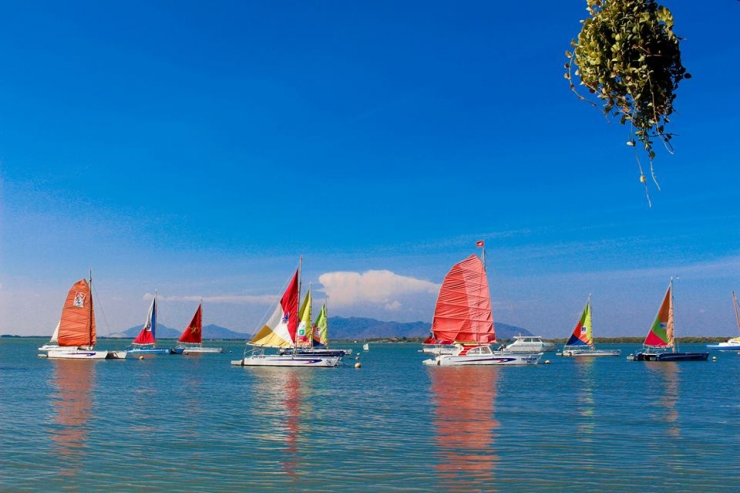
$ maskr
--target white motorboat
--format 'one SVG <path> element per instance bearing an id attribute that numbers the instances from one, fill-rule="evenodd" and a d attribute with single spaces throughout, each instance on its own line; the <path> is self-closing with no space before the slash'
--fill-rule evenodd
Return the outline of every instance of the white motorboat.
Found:
<path id="1" fill-rule="evenodd" d="M 556 347 L 554 343 L 544 341 L 541 336 L 527 336 L 519 335 L 514 338 L 514 342 L 505 346 L 504 351 L 516 353 L 534 353 L 555 351 Z"/>
<path id="2" fill-rule="evenodd" d="M 483 345 L 470 347 L 460 344 L 455 344 L 456 348 L 454 354 L 441 354 L 432 359 L 424 360 L 424 365 L 449 366 L 480 365 L 534 365 L 539 363 L 543 353 L 514 353 L 507 351 L 495 351 L 491 349 L 490 345 Z"/>

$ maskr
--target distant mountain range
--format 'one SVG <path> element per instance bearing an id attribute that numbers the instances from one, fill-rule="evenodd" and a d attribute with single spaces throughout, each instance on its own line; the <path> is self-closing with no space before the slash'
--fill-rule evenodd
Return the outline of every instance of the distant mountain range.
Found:
<path id="1" fill-rule="evenodd" d="M 329 336 L 331 340 L 357 340 L 387 338 L 420 338 L 429 335 L 431 327 L 431 323 L 421 322 L 404 323 L 380 321 L 375 319 L 352 317 L 348 318 L 338 317 L 330 317 L 329 322 Z M 236 332 L 220 326 L 212 324 L 203 327 L 203 339 L 231 339 L 242 340 L 250 338 L 251 334 Z M 525 329 L 496 322 L 495 327 L 498 340 L 512 339 L 515 335 L 533 335 Z M 170 328 L 158 323 L 157 330 L 157 337 L 161 339 L 178 339 L 183 331 Z M 141 329 L 141 324 L 112 335 L 110 337 L 125 338 L 135 338 Z"/>

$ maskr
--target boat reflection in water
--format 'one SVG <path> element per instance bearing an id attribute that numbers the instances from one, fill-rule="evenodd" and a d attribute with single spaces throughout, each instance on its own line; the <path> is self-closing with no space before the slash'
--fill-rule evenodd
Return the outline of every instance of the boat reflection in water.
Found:
<path id="1" fill-rule="evenodd" d="M 657 408 L 652 418 L 659 423 L 663 423 L 667 428 L 667 434 L 672 437 L 676 437 L 680 436 L 680 425 L 679 427 L 677 404 L 679 396 L 679 387 L 681 368 L 677 362 L 667 362 L 666 364 L 660 365 L 645 365 L 649 369 L 652 375 L 658 376 L 657 387 L 653 395 L 660 397 L 653 400 L 654 404 Z"/>
<path id="2" fill-rule="evenodd" d="M 56 392 L 53 397 L 53 407 L 54 411 L 53 420 L 55 426 L 51 433 L 55 448 L 55 454 L 58 458 L 62 476 L 74 476 L 80 472 L 83 466 L 86 453 L 86 443 L 88 436 L 88 422 L 90 418 L 93 404 L 91 393 L 95 385 L 96 369 L 97 361 L 85 362 L 59 359 L 54 361 L 53 380 Z"/>
<path id="3" fill-rule="evenodd" d="M 435 409 L 433 419 L 437 445 L 436 468 L 440 491 L 496 491 L 494 472 L 499 459 L 494 449 L 495 431 L 499 424 L 495 417 L 495 403 L 497 391 L 497 380 L 502 377 L 495 367 L 460 366 L 462 367 L 434 368 L 430 369 L 429 373 Z"/>
<path id="4" fill-rule="evenodd" d="M 273 462 L 279 463 L 290 486 L 295 488 L 300 481 L 311 481 L 311 468 L 302 462 L 300 445 L 303 419 L 309 420 L 309 412 L 305 408 L 304 399 L 313 377 L 312 372 L 297 368 L 257 368 L 253 373 L 255 380 L 255 389 L 254 396 L 262 403 L 256 411 L 257 424 L 266 433 L 259 433 L 256 437 L 266 456 L 266 467 L 270 467 Z M 275 488 L 282 481 L 273 475 L 270 482 L 263 485 L 253 484 L 256 490 Z M 307 477 L 302 476 L 302 471 L 308 473 Z M 305 411 L 306 417 L 301 417 Z"/>
<path id="5" fill-rule="evenodd" d="M 578 412 L 580 417 L 578 429 L 581 439 L 591 442 L 594 429 L 595 417 L 595 408 L 593 395 L 595 382 L 594 375 L 594 369 L 595 359 L 591 358 L 576 358 L 575 361 L 579 385 L 579 391 L 577 396 Z"/>

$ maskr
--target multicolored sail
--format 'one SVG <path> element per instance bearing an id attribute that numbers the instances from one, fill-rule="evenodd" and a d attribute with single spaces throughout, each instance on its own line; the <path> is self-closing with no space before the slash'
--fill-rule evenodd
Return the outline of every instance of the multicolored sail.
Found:
<path id="1" fill-rule="evenodd" d="M 674 348 L 674 329 L 673 310 L 672 287 L 672 280 L 671 280 L 659 310 L 647 336 L 644 342 L 644 346 Z"/>
<path id="2" fill-rule="evenodd" d="M 157 311 L 156 304 L 156 294 L 150 306 L 147 316 L 147 319 L 142 329 L 133 342 L 133 344 L 140 345 L 151 345 L 155 344 L 156 340 Z"/>
<path id="3" fill-rule="evenodd" d="M 325 303 L 321 308 L 313 328 L 313 343 L 314 347 L 324 347 L 328 346 L 328 324 L 327 307 Z"/>
<path id="4" fill-rule="evenodd" d="M 461 343 L 487 344 L 496 342 L 490 299 L 490 293 L 484 264 L 478 256 L 473 255 L 454 265 L 444 279 L 436 304 L 431 330 L 434 342 L 438 344 Z"/>
<path id="5" fill-rule="evenodd" d="M 590 299 L 588 300 L 585 306 L 580 319 L 576 325 L 571 336 L 566 343 L 566 346 L 587 346 L 592 347 L 593 345 L 591 316 Z"/>
<path id="6" fill-rule="evenodd" d="M 290 281 L 287 288 L 275 310 L 264 326 L 253 337 L 251 341 L 251 345 L 284 348 L 294 347 L 297 328 L 298 326 L 299 282 L 299 269 L 297 269 Z"/>
<path id="7" fill-rule="evenodd" d="M 311 346 L 313 338 L 312 334 L 311 315 L 311 307 L 312 303 L 311 290 L 309 287 L 299 312 L 299 321 L 296 336 L 296 345 L 304 347 Z"/>
<path id="8" fill-rule="evenodd" d="M 178 342 L 193 344 L 202 344 L 202 302 L 198 307 L 192 319 L 187 328 L 183 332 L 178 340 Z"/>
<path id="9" fill-rule="evenodd" d="M 73 285 L 69 291 L 63 307 L 57 333 L 58 345 L 67 347 L 94 346 L 96 342 L 96 328 L 91 287 L 85 278 Z"/>

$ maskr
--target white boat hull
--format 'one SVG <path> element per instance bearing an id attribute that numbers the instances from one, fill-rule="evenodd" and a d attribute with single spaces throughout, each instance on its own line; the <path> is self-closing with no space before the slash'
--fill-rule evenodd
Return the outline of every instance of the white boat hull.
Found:
<path id="1" fill-rule="evenodd" d="M 589 357 L 612 356 L 621 356 L 621 350 L 563 350 L 560 355 L 568 357 Z"/>
<path id="2" fill-rule="evenodd" d="M 190 348 L 183 348 L 182 354 L 194 354 L 215 353 L 223 353 L 223 348 L 205 347 L 192 347 Z"/>
<path id="3" fill-rule="evenodd" d="M 453 354 L 455 350 L 455 346 L 451 345 L 437 345 L 433 346 L 423 346 L 421 352 L 426 354 L 439 355 L 448 355 Z"/>
<path id="4" fill-rule="evenodd" d="M 342 359 L 340 357 L 332 356 L 291 355 L 253 355 L 239 360 L 231 361 L 232 366 L 256 366 L 279 367 L 336 367 Z"/>
<path id="5" fill-rule="evenodd" d="M 105 359 L 109 357 L 109 351 L 99 351 L 75 349 L 72 350 L 64 349 L 62 350 L 48 350 L 45 357 L 52 359 Z M 44 357 L 44 354 L 39 356 Z"/>
<path id="6" fill-rule="evenodd" d="M 425 365 L 436 366 L 458 366 L 501 365 L 537 365 L 542 357 L 542 353 L 525 354 L 523 353 L 513 353 L 506 351 L 495 351 L 490 354 L 480 355 L 464 355 L 460 356 L 450 355 L 439 355 L 435 358 L 422 361 Z"/>
<path id="7" fill-rule="evenodd" d="M 512 343 L 506 346 L 505 350 L 509 352 L 520 353 L 528 353 L 530 354 L 534 353 L 555 351 L 556 347 L 554 343 L 544 341 L 540 336 L 515 336 L 515 341 Z"/>
<path id="8" fill-rule="evenodd" d="M 740 351 L 740 342 L 732 342 L 734 343 L 726 342 L 715 344 L 710 344 L 706 345 L 707 349 L 711 350 L 728 351 Z"/>

